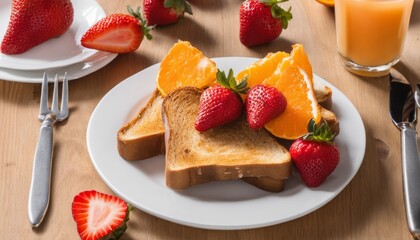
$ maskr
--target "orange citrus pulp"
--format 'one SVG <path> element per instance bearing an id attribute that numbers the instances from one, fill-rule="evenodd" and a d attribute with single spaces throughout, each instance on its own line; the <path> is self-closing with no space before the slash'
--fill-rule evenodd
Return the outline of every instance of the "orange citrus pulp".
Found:
<path id="1" fill-rule="evenodd" d="M 216 78 L 217 69 L 216 64 L 199 50 L 191 45 L 188 41 L 179 41 L 173 45 L 173 46 L 164 58 L 161 63 L 157 78 L 157 87 L 162 96 L 166 96 L 169 92 L 181 87 L 188 86 L 200 88 L 203 88 L 213 84 Z"/>
<path id="2" fill-rule="evenodd" d="M 249 88 L 258 84 L 263 84 L 276 87 L 287 99 L 287 106 L 284 112 L 267 123 L 264 127 L 275 136 L 284 139 L 296 139 L 307 133 L 307 125 L 312 118 L 318 124 L 321 119 L 321 109 L 317 102 L 313 88 L 312 73 L 312 68 L 302 45 L 295 44 L 290 55 L 283 52 L 279 52 L 267 55 L 267 57 L 255 63 L 237 75 L 237 80 L 248 74 L 248 82 Z"/>
<path id="3" fill-rule="evenodd" d="M 315 0 L 318 1 L 320 3 L 329 7 L 334 7 L 334 0 Z"/>

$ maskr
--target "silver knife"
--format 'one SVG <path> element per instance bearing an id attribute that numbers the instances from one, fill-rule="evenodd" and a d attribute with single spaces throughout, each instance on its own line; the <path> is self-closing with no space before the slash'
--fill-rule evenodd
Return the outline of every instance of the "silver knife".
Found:
<path id="1" fill-rule="evenodd" d="M 409 231 L 416 238 L 420 237 L 420 159 L 417 142 L 416 121 L 416 106 L 413 89 L 404 76 L 393 68 L 390 73 L 390 96 L 389 100 L 390 114 L 393 121 L 397 128 L 401 131 L 402 163 L 403 186 L 406 214 Z"/>

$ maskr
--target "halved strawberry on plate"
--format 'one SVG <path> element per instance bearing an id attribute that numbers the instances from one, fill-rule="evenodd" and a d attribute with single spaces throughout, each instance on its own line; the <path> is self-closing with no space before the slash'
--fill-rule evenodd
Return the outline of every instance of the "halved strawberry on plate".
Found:
<path id="1" fill-rule="evenodd" d="M 152 28 L 147 26 L 146 22 L 139 12 L 140 8 L 139 6 L 135 12 L 129 5 L 128 10 L 129 14 L 124 14 L 120 13 L 112 14 L 102 19 L 90 28 L 81 38 L 81 45 L 85 47 L 108 52 L 119 53 L 127 53 L 135 51 L 140 45 L 145 35 L 148 40 L 153 39 L 149 32 Z"/>
<path id="2" fill-rule="evenodd" d="M 84 191 L 75 196 L 72 205 L 72 214 L 77 226 L 77 230 L 82 240 L 113 239 L 119 239 L 127 229 L 127 222 L 129 219 L 129 213 L 133 208 L 121 199 L 115 196 L 102 193 L 92 190 Z"/>

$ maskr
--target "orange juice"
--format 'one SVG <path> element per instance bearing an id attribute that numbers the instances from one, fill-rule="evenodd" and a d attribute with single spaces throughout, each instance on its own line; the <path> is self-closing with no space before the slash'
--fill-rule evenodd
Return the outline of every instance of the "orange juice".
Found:
<path id="1" fill-rule="evenodd" d="M 413 2 L 413 0 L 335 0 L 335 6 L 337 41 L 338 51 L 345 61 L 349 61 L 354 64 L 366 67 L 373 67 L 387 65 L 396 63 L 401 55 L 408 26 Z"/>

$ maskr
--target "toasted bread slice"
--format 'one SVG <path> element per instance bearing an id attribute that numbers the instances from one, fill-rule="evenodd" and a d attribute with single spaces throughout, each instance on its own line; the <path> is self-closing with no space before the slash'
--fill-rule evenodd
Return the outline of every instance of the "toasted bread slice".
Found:
<path id="1" fill-rule="evenodd" d="M 165 171 L 167 186 L 176 189 L 183 189 L 194 185 L 217 180 L 225 180 L 240 179 L 246 177 L 269 177 L 280 180 L 288 178 L 291 173 L 292 162 L 288 150 L 281 145 L 264 129 L 257 131 L 250 129 L 244 117 L 229 124 L 201 132 L 195 130 L 194 124 L 197 113 L 202 90 L 190 87 L 186 87 L 174 91 L 165 97 L 162 105 L 164 114 L 166 157 Z"/>
<path id="2" fill-rule="evenodd" d="M 140 111 L 138 115 L 119 130 L 117 136 L 117 145 L 120 156 L 127 160 L 140 160 L 149 158 L 161 154 L 164 150 L 164 129 L 162 117 L 162 105 L 163 99 L 158 90 L 155 90 L 152 96 L 145 107 Z"/>

